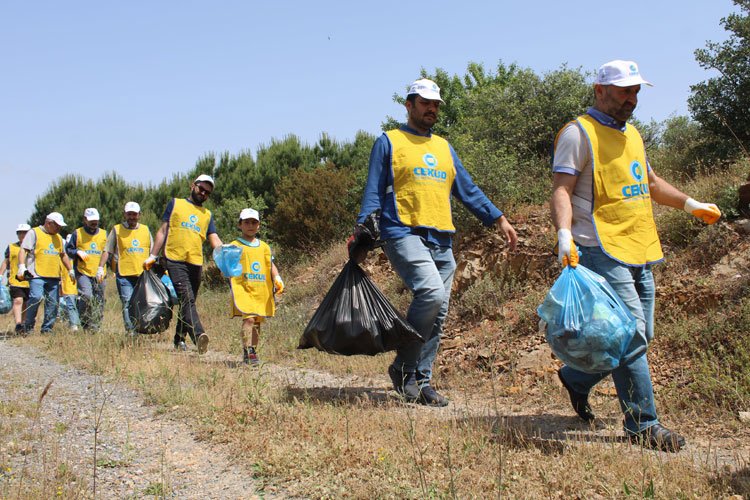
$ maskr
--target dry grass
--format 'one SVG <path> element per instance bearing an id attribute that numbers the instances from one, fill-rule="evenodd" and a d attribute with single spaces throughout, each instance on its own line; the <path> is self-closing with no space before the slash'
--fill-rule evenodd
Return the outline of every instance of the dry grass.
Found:
<path id="1" fill-rule="evenodd" d="M 205 357 L 171 351 L 171 332 L 129 343 L 123 336 L 118 301 L 110 286 L 104 331 L 97 335 L 73 334 L 62 328 L 56 336 L 33 336 L 21 341 L 34 344 L 58 359 L 94 373 L 127 381 L 162 411 L 191 421 L 200 438 L 231 444 L 239 462 L 246 464 L 260 482 L 270 483 L 293 495 L 320 498 L 445 498 L 605 498 L 635 496 L 662 498 L 707 498 L 725 496 L 737 491 L 733 476 L 714 464 L 696 463 L 690 455 L 667 456 L 642 451 L 613 437 L 601 441 L 587 432 L 540 436 L 538 420 L 567 427 L 571 420 L 567 413 L 549 409 L 550 404 L 565 407 L 563 396 L 551 383 L 536 381 L 529 391 L 522 377 L 512 372 L 488 379 L 492 386 L 463 381 L 451 395 L 455 403 L 445 411 L 399 404 L 388 392 L 384 373 L 391 356 L 365 357 L 333 357 L 310 350 L 296 351 L 296 342 L 311 312 L 311 297 L 321 297 L 332 279 L 311 280 L 295 289 L 295 278 L 291 272 L 285 276 L 290 293 L 276 318 L 263 325 L 260 354 L 270 364 L 256 371 L 240 366 L 239 321 L 228 318 L 228 293 L 205 291 L 198 300 L 202 318 L 211 336 L 211 352 Z M 349 384 L 329 375 L 323 383 L 306 384 L 301 368 L 359 377 Z M 324 269 L 336 269 L 337 255 Z M 616 404 L 609 402 L 616 415 Z"/>

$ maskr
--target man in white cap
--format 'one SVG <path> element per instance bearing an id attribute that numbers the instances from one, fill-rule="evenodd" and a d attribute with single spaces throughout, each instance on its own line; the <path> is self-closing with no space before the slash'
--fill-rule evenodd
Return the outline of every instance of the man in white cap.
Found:
<path id="1" fill-rule="evenodd" d="M 125 328 L 128 333 L 133 334 L 134 327 L 128 312 L 128 306 L 136 283 L 139 277 L 143 272 L 143 263 L 150 254 L 153 243 L 152 235 L 148 227 L 140 223 L 141 213 L 140 205 L 132 200 L 124 205 L 124 222 L 113 227 L 108 236 L 99 263 L 96 274 L 97 282 L 103 282 L 106 276 L 106 265 L 110 256 L 114 256 L 114 264 L 116 283 L 123 310 L 123 319 Z"/>
<path id="2" fill-rule="evenodd" d="M 100 226 L 100 214 L 96 208 L 85 208 L 83 216 L 83 226 L 76 229 L 72 234 L 70 240 L 66 243 L 65 250 L 68 256 L 73 259 L 78 289 L 78 309 L 82 325 L 85 331 L 95 332 L 100 329 L 104 308 L 105 281 L 97 281 L 96 276 L 97 268 L 105 245 L 107 234 Z"/>
<path id="3" fill-rule="evenodd" d="M 15 330 L 16 334 L 22 334 L 24 330 L 23 321 L 25 317 L 26 307 L 29 295 L 29 282 L 25 280 L 18 280 L 17 275 L 19 262 L 18 257 L 20 246 L 25 236 L 31 228 L 28 224 L 22 223 L 16 227 L 17 242 L 11 244 L 5 249 L 4 259 L 0 265 L 0 278 L 5 285 L 5 271 L 8 270 L 9 277 L 8 282 L 10 295 L 12 300 L 12 312 L 15 322 Z"/>
<path id="4" fill-rule="evenodd" d="M 76 276 L 71 261 L 65 253 L 63 240 L 59 233 L 62 227 L 66 226 L 63 216 L 58 212 L 51 212 L 46 218 L 44 224 L 34 228 L 28 232 L 21 243 L 18 255 L 18 267 L 15 279 L 21 281 L 29 279 L 29 294 L 28 305 L 24 322 L 23 333 L 32 333 L 36 320 L 36 316 L 40 303 L 44 300 L 44 315 L 41 327 L 41 332 L 46 333 L 50 332 L 57 318 L 60 281 L 60 259 L 71 277 Z"/>
<path id="5" fill-rule="evenodd" d="M 652 202 L 684 210 L 709 224 L 716 222 L 721 214 L 716 205 L 697 202 L 656 175 L 648 162 L 643 141 L 637 130 L 628 122 L 635 108 L 641 85 L 652 85 L 641 76 L 635 61 L 613 60 L 599 68 L 594 86 L 595 100 L 593 107 L 563 128 L 556 139 L 553 163 L 553 193 L 551 203 L 552 219 L 558 234 L 558 258 L 562 264 L 575 266 L 578 262 L 604 277 L 612 286 L 637 320 L 637 331 L 618 368 L 611 372 L 624 416 L 624 428 L 631 441 L 666 451 L 679 451 L 685 441 L 682 436 L 662 426 L 658 420 L 646 351 L 653 336 L 655 285 L 651 266 L 664 259 L 652 212 Z M 558 374 L 576 412 L 583 420 L 592 421 L 595 417 L 588 400 L 591 389 L 611 373 L 587 374 L 564 365 Z M 580 258 L 576 246 L 580 246 Z"/>
<path id="6" fill-rule="evenodd" d="M 143 264 L 144 269 L 149 269 L 155 262 L 163 246 L 166 259 L 166 267 L 179 299 L 180 306 L 174 339 L 175 350 L 187 351 L 185 340 L 187 334 L 196 345 L 200 355 L 208 350 L 209 338 L 200 320 L 196 305 L 197 296 L 201 281 L 203 260 L 203 242 L 207 239 L 212 249 L 222 245 L 221 240 L 216 232 L 214 219 L 210 210 L 203 206 L 213 191 L 215 183 L 211 176 L 202 173 L 191 183 L 191 194 L 186 198 L 174 198 L 169 201 L 162 218 L 162 224 L 155 237 L 151 253 Z"/>
<path id="7" fill-rule="evenodd" d="M 377 139 L 371 152 L 368 177 L 358 218 L 359 223 L 376 210 L 381 210 L 379 224 L 385 252 L 391 264 L 413 296 L 406 319 L 424 339 L 424 343 L 414 341 L 399 349 L 388 371 L 395 389 L 405 400 L 431 406 L 445 406 L 449 401 L 431 386 L 432 370 L 448 308 L 452 282 L 456 266 L 452 250 L 452 236 L 455 231 L 451 214 L 450 196 L 455 196 L 486 226 L 498 226 L 512 251 L 518 242 L 516 232 L 503 214 L 474 183 L 453 149 L 446 140 L 432 133 L 442 102 L 439 87 L 431 80 L 419 79 L 410 86 L 406 98 L 407 124 L 398 129 L 388 131 Z"/>

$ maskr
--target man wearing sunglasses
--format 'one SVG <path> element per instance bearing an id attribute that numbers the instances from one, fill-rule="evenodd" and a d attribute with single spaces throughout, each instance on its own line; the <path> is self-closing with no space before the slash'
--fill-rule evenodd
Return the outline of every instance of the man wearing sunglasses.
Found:
<path id="1" fill-rule="evenodd" d="M 196 306 L 196 300 L 201 280 L 203 260 L 203 242 L 207 239 L 213 249 L 223 244 L 216 231 L 212 212 L 203 206 L 213 191 L 215 183 L 211 176 L 203 174 L 197 177 L 191 185 L 191 194 L 185 199 L 174 198 L 169 201 L 162 218 L 163 223 L 156 234 L 150 256 L 143 263 L 144 269 L 150 269 L 162 249 L 166 258 L 166 267 L 178 295 L 180 306 L 174 339 L 175 350 L 187 351 L 185 339 L 188 334 L 197 347 L 199 355 L 205 353 L 208 347 L 209 337 L 200 321 Z"/>

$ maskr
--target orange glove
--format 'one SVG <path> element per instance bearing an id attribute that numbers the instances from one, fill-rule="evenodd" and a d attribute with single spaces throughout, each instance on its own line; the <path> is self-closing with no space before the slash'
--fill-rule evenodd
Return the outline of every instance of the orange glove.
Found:
<path id="1" fill-rule="evenodd" d="M 694 216 L 700 219 L 707 224 L 711 225 L 718 221 L 721 216 L 721 213 L 718 207 L 714 204 L 702 203 L 690 198 L 685 201 L 684 210 Z"/>
<path id="2" fill-rule="evenodd" d="M 281 275 L 277 275 L 274 279 L 275 293 L 279 294 L 283 293 L 285 286 L 283 281 L 280 276 Z"/>
<path id="3" fill-rule="evenodd" d="M 561 262 L 564 267 L 569 265 L 572 267 L 576 267 L 579 262 L 579 257 L 576 246 L 569 229 L 558 229 L 558 261 Z"/>
<path id="4" fill-rule="evenodd" d="M 153 255 L 148 255 L 150 256 L 146 259 L 145 259 L 142 265 L 144 270 L 148 270 L 153 266 L 156 261 L 157 257 Z"/>

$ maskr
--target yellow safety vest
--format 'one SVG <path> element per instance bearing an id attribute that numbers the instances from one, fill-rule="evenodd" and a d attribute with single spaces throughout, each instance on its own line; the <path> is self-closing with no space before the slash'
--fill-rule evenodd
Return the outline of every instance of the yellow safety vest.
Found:
<path id="1" fill-rule="evenodd" d="M 440 231 L 455 232 L 452 217 L 450 198 L 456 171 L 449 144 L 446 140 L 434 134 L 429 137 L 412 134 L 398 129 L 385 132 L 392 145 L 392 154 L 391 163 L 393 179 L 393 189 L 398 219 L 407 226 L 432 228 Z"/>
<path id="2" fill-rule="evenodd" d="M 135 229 L 126 228 L 121 223 L 114 226 L 113 230 L 115 234 L 117 249 L 117 271 L 120 276 L 140 276 L 143 271 L 142 263 L 150 255 L 151 243 L 150 233 L 148 227 L 139 223 Z"/>
<path id="3" fill-rule="evenodd" d="M 77 259 L 77 270 L 82 274 L 91 277 L 95 277 L 100 260 L 102 254 L 106 243 L 106 233 L 102 228 L 97 228 L 97 232 L 92 236 L 81 227 L 76 230 L 76 249 L 86 252 L 90 257 L 86 260 Z"/>
<path id="4" fill-rule="evenodd" d="M 196 205 L 185 199 L 174 199 L 174 206 L 168 224 L 168 231 L 165 249 L 166 257 L 171 260 L 197 265 L 203 265 L 203 254 L 202 245 L 206 238 L 208 226 L 211 219 L 211 212 L 204 207 Z"/>
<path id="5" fill-rule="evenodd" d="M 60 268 L 61 290 L 61 295 L 78 295 L 77 282 L 70 276 L 68 271 L 65 267 L 61 260 L 60 262 Z"/>
<path id="6" fill-rule="evenodd" d="M 236 239 L 231 244 L 242 248 L 241 260 L 242 268 L 242 276 L 230 278 L 233 306 L 233 316 L 242 315 L 255 315 L 263 317 L 272 317 L 275 313 L 275 304 L 273 296 L 273 287 L 271 250 L 268 244 L 259 240 L 257 246 L 250 246 L 245 242 Z"/>
<path id="7" fill-rule="evenodd" d="M 42 227 L 36 227 L 32 230 L 35 232 L 36 240 L 34 250 L 34 262 L 36 275 L 46 278 L 60 278 L 60 273 L 61 255 L 63 251 L 63 240 L 59 234 L 50 234 L 44 231 Z"/>
<path id="8" fill-rule="evenodd" d="M 11 243 L 9 246 L 9 285 L 14 287 L 27 288 L 29 287 L 29 281 L 20 281 L 16 278 L 18 271 L 18 257 L 20 246 L 18 243 Z"/>
<path id="9" fill-rule="evenodd" d="M 583 115 L 576 120 L 590 143 L 592 156 L 594 202 L 592 209 L 593 221 L 602 250 L 616 260 L 629 265 L 640 266 L 663 260 L 663 255 L 653 215 L 649 187 L 647 165 L 643 141 L 637 130 L 628 123 L 624 132 L 614 128 L 603 125 L 589 115 Z"/>

